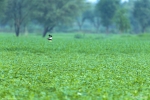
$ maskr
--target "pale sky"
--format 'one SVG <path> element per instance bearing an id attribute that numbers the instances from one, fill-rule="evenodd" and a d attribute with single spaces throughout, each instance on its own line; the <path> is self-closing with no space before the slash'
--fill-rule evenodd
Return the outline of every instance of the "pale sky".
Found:
<path id="1" fill-rule="evenodd" d="M 89 2 L 95 3 L 95 2 L 99 0 L 86 0 Z M 127 0 L 122 0 L 122 2 L 129 1 Z"/>

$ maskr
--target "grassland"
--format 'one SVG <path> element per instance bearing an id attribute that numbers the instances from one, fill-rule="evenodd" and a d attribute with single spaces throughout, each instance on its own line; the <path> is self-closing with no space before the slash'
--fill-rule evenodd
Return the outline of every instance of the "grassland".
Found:
<path id="1" fill-rule="evenodd" d="M 83 37 L 79 39 L 74 38 L 74 34 L 53 34 L 53 42 L 49 42 L 47 39 L 40 36 L 31 35 L 26 37 L 27 36 L 22 36 L 18 37 L 18 38 L 11 34 L 2 34 L 1 32 L 0 37 L 0 99 L 7 100 L 150 100 L 150 35 L 113 35 L 109 36 L 101 35 L 95 35 L 87 34 Z"/>

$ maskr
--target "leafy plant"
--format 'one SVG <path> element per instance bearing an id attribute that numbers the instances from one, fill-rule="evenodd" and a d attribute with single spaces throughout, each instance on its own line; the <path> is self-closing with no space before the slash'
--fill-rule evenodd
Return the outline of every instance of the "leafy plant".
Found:
<path id="1" fill-rule="evenodd" d="M 23 99 L 27 100 L 29 99 L 44 100 L 51 99 L 55 100 L 60 99 L 69 99 L 74 100 L 78 99 L 85 100 L 114 99 L 124 99 L 131 100 L 136 99 L 149 100 L 150 98 L 149 80 L 150 64 L 150 44 L 150 39 L 143 37 L 136 36 L 122 37 L 116 35 L 108 37 L 105 39 L 82 39 L 78 40 L 74 38 L 74 34 L 53 34 L 53 42 L 48 42 L 46 38 L 42 38 L 39 36 L 30 35 L 29 37 L 21 36 L 18 38 L 12 35 L 0 34 L 0 91 L 0 99 Z M 91 35 L 96 38 L 99 35 Z"/>

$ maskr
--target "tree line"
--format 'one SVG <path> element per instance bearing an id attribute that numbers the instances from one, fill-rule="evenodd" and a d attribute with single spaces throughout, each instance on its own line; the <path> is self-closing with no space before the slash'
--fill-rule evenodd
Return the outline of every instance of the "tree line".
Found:
<path id="1" fill-rule="evenodd" d="M 96 32 L 98 33 L 103 29 L 105 33 L 110 33 L 114 31 L 118 33 L 141 32 L 141 33 L 148 32 L 150 23 L 150 0 L 130 0 L 127 2 L 121 2 L 121 0 L 100 0 L 95 4 L 89 3 L 85 0 L 0 0 L 0 25 L 3 26 L 8 26 L 13 27 L 15 32 L 16 36 L 19 36 L 20 32 L 28 26 L 32 24 L 33 26 L 38 24 L 42 29 L 43 27 L 43 34 L 42 32 L 43 37 L 45 37 L 47 33 L 59 26 L 68 26 L 72 27 L 73 24 L 75 24 L 79 27 L 79 31 L 82 31 L 86 21 L 92 26 L 94 27 Z"/>

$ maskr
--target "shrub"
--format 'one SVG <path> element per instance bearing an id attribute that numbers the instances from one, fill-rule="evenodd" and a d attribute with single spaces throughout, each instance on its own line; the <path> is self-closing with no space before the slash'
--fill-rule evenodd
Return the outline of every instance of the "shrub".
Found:
<path id="1" fill-rule="evenodd" d="M 75 34 L 74 38 L 80 39 L 85 37 L 81 34 Z"/>

